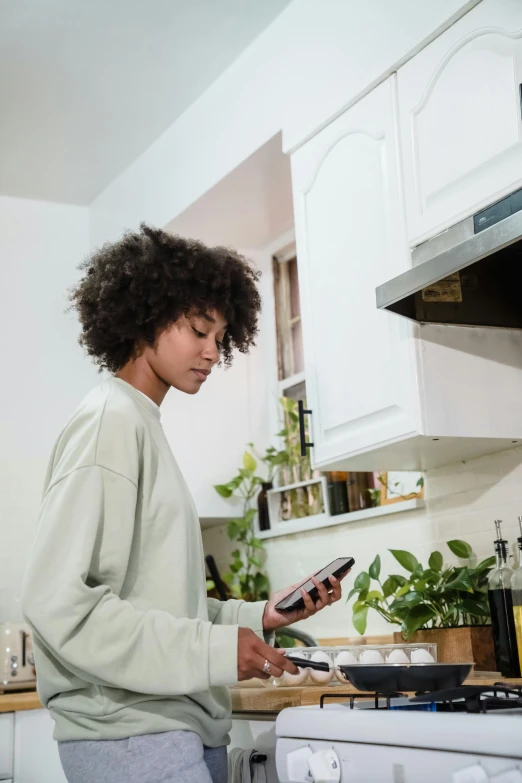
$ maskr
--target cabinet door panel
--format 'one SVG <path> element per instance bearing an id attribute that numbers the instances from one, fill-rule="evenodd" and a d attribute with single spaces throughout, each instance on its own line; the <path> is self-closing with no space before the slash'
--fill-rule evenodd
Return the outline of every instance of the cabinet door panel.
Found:
<path id="1" fill-rule="evenodd" d="M 43 709 L 15 712 L 14 769 L 14 780 L 23 783 L 67 783 L 59 757 L 57 742 L 52 737 L 54 723 L 48 711 Z"/>
<path id="2" fill-rule="evenodd" d="M 406 196 L 408 233 L 411 244 L 415 244 L 469 215 L 522 184 L 522 133 L 521 110 L 522 54 L 522 4 L 506 0 L 486 0 L 399 70 L 398 79 Z"/>
<path id="3" fill-rule="evenodd" d="M 13 748 L 14 726 L 14 713 L 4 713 L 0 715 L 0 781 L 13 775 Z"/>
<path id="4" fill-rule="evenodd" d="M 403 228 L 402 204 L 397 169 L 394 117 L 394 82 L 391 78 L 325 129 L 294 155 L 292 166 L 296 208 L 296 237 L 303 300 L 302 305 L 308 402 L 313 411 L 314 462 L 318 465 L 357 452 L 368 450 L 380 442 L 403 436 L 413 428 L 415 419 L 410 331 L 409 323 L 376 309 L 375 287 L 387 278 L 403 272 L 408 264 Z"/>

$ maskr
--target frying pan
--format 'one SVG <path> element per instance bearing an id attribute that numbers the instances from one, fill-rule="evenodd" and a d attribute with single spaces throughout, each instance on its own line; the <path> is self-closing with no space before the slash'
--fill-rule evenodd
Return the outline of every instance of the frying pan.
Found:
<path id="1" fill-rule="evenodd" d="M 469 674 L 472 667 L 472 663 L 420 663 L 398 664 L 360 664 L 340 665 L 333 668 L 341 671 L 344 677 L 356 688 L 361 691 L 388 693 L 400 691 L 435 691 L 460 686 Z M 292 656 L 286 656 L 297 666 L 327 672 L 331 667 L 326 663 L 308 660 Z"/>

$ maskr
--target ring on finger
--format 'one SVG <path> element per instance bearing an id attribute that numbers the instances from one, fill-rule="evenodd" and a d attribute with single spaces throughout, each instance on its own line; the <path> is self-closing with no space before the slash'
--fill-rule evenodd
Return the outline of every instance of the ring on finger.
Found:
<path id="1" fill-rule="evenodd" d="M 270 664 L 268 660 L 265 660 L 263 667 L 263 672 L 269 676 L 271 675 L 271 673 Z"/>

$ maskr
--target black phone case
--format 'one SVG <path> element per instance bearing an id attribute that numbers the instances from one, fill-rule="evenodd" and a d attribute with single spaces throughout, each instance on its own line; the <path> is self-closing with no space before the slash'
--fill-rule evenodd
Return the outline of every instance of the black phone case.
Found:
<path id="1" fill-rule="evenodd" d="M 280 608 L 282 603 L 286 600 L 286 598 L 279 604 L 275 606 L 276 612 L 285 613 L 295 611 L 304 608 L 304 599 L 300 596 L 297 601 L 289 607 L 284 608 Z M 332 575 L 338 578 L 352 567 L 355 562 L 353 558 L 350 558 L 346 564 L 332 573 Z M 314 603 L 318 597 L 318 589 L 314 587 L 309 593 Z M 322 583 L 323 585 L 327 586 L 330 584 L 328 576 Z"/>

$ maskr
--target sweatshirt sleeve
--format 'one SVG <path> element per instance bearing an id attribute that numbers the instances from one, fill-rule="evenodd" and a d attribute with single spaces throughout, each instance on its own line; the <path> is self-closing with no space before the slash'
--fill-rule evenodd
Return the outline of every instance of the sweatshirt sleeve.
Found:
<path id="1" fill-rule="evenodd" d="M 140 610 L 118 596 L 124 580 L 132 545 L 138 489 L 131 480 L 104 467 L 90 466 L 75 470 L 50 488 L 44 499 L 36 536 L 25 576 L 22 601 L 25 618 L 42 644 L 72 673 L 90 683 L 148 694 L 169 696 L 202 692 L 213 686 L 237 683 L 237 625 L 221 625 L 199 619 L 177 618 L 165 611 L 152 609 Z"/>
<path id="2" fill-rule="evenodd" d="M 207 598 L 210 621 L 216 625 L 235 625 L 252 629 L 260 638 L 264 638 L 263 624 L 262 623 L 266 601 L 253 602 L 231 599 L 227 601 L 221 601 L 211 598 Z"/>
<path id="3" fill-rule="evenodd" d="M 265 632 L 263 628 L 263 618 L 265 607 L 268 601 L 250 602 L 239 600 L 231 599 L 227 601 L 221 601 L 211 598 L 207 599 L 208 605 L 209 617 L 213 624 L 232 625 L 249 628 L 255 632 L 263 641 L 273 646 L 275 641 L 275 634 L 272 632 Z"/>

